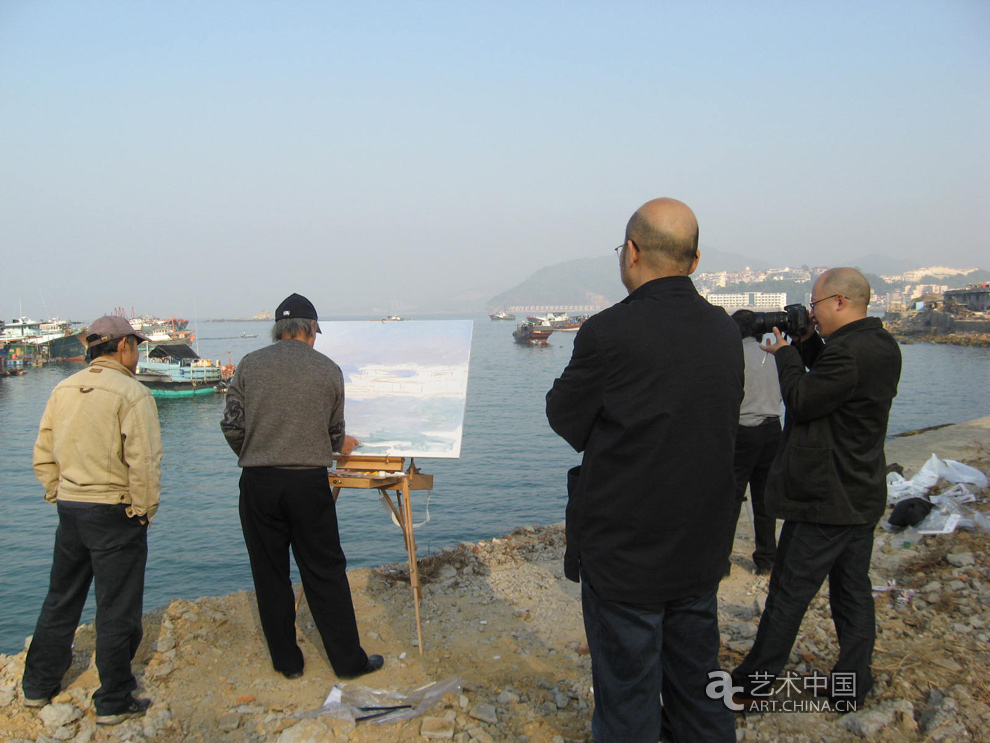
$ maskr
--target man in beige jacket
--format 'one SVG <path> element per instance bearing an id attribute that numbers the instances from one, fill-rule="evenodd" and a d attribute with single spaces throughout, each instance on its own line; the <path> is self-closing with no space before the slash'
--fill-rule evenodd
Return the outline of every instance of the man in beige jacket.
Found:
<path id="1" fill-rule="evenodd" d="M 45 490 L 45 499 L 57 505 L 59 518 L 49 588 L 27 656 L 22 685 L 26 707 L 43 707 L 57 693 L 72 659 L 72 643 L 91 583 L 95 580 L 97 608 L 96 662 L 102 686 L 93 695 L 97 724 L 112 725 L 143 715 L 152 702 L 132 696 L 137 684 L 130 666 L 142 637 L 142 605 L 147 548 L 147 529 L 157 510 L 160 494 L 162 448 L 157 408 L 149 390 L 135 379 L 139 342 L 145 339 L 123 317 L 103 316 L 86 328 L 89 367 L 60 382 L 51 394 L 41 422 L 33 458 L 34 471 Z"/>

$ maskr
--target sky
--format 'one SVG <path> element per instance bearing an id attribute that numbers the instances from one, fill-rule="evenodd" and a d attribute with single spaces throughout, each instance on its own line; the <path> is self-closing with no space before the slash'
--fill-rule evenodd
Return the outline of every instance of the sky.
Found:
<path id="1" fill-rule="evenodd" d="M 702 244 L 781 265 L 841 265 L 874 252 L 927 265 L 989 268 L 990 202 L 990 4 L 984 0 L 813 2 L 514 2 L 330 2 L 226 0 L 0 0 L 0 318 L 56 316 L 86 321 L 120 306 L 139 313 L 203 318 L 251 316 L 296 291 L 312 299 L 322 316 L 425 312 L 484 303 L 544 266 L 613 250 L 632 211 L 651 198 L 670 195 L 691 205 L 699 219 Z"/>

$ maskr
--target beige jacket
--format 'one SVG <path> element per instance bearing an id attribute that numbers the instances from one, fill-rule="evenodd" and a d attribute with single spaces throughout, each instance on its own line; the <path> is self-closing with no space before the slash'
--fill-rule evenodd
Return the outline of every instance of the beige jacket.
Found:
<path id="1" fill-rule="evenodd" d="M 130 371 L 118 362 L 106 357 L 98 357 L 87 368 L 60 382 L 51 394 L 43 416 L 34 449 L 33 462 L 35 474 L 45 489 L 45 499 L 110 504 L 128 503 L 128 517 L 145 517 L 150 522 L 158 508 L 160 494 L 162 447 L 157 407 L 148 389 L 134 378 Z"/>

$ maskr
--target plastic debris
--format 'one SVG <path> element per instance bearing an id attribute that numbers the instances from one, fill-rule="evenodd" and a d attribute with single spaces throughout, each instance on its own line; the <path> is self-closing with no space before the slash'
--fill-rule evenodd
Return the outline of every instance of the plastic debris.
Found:
<path id="1" fill-rule="evenodd" d="M 295 718 L 315 718 L 323 715 L 352 721 L 356 723 L 369 722 L 373 724 L 381 724 L 413 719 L 422 715 L 449 693 L 459 693 L 462 687 L 462 681 L 456 676 L 413 689 L 400 691 L 357 688 L 344 688 L 339 685 L 333 687 L 323 705 L 319 709 L 296 713 Z"/>
<path id="2" fill-rule="evenodd" d="M 941 460 L 934 452 L 931 457 L 909 481 L 896 472 L 891 472 L 886 475 L 888 499 L 888 503 L 892 504 L 906 497 L 915 496 L 923 496 L 942 479 L 951 483 L 964 483 L 974 485 L 978 488 L 985 488 L 988 484 L 988 477 L 977 469 L 954 460 Z"/>

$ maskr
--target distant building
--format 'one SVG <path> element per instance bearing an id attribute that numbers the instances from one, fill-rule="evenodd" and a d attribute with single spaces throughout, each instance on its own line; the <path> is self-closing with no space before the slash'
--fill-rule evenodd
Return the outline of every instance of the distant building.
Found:
<path id="1" fill-rule="evenodd" d="M 946 310 L 952 312 L 963 309 L 975 312 L 985 312 L 990 310 L 990 283 L 968 286 L 968 288 L 945 291 L 943 296 Z"/>
<path id="2" fill-rule="evenodd" d="M 943 266 L 931 266 L 904 272 L 901 277 L 905 282 L 916 282 L 925 276 L 930 276 L 939 278 L 970 273 L 978 269 L 975 268 L 956 269 Z"/>
<path id="3" fill-rule="evenodd" d="M 711 304 L 727 308 L 746 308 L 760 310 L 779 310 L 787 303 L 786 293 L 746 292 L 739 293 L 709 293 L 706 297 Z"/>

